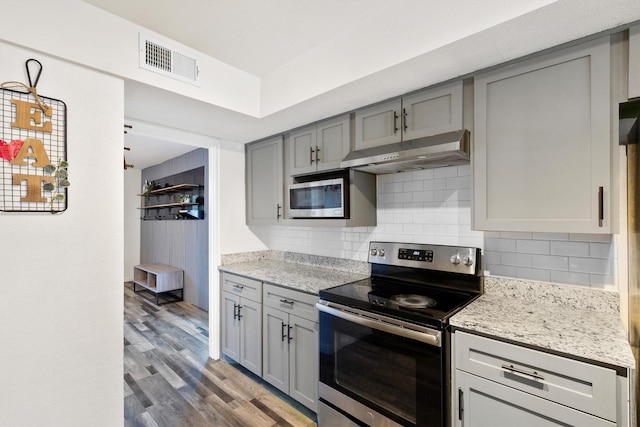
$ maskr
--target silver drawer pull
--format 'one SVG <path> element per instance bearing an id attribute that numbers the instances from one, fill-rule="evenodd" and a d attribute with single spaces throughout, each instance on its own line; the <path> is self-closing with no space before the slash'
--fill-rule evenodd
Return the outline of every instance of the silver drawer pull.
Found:
<path id="1" fill-rule="evenodd" d="M 293 305 L 294 303 L 294 301 L 290 301 L 286 299 L 283 299 L 279 300 L 279 301 L 284 304 Z"/>
<path id="2" fill-rule="evenodd" d="M 512 365 L 506 365 L 502 364 L 502 369 L 513 374 L 517 375 L 522 376 L 528 379 L 532 379 L 536 381 L 544 381 L 544 377 L 537 373 L 537 371 L 529 372 L 519 368 L 517 368 Z"/>

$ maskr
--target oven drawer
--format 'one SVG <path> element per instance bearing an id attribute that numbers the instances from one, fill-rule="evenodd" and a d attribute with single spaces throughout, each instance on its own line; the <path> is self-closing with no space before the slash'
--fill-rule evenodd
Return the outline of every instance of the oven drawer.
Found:
<path id="1" fill-rule="evenodd" d="M 262 302 L 262 282 L 257 280 L 224 272 L 222 274 L 222 290 L 238 295 L 256 302 Z"/>
<path id="2" fill-rule="evenodd" d="M 456 368 L 505 385 L 611 421 L 616 421 L 616 372 L 613 370 L 554 355 L 462 332 L 456 332 L 454 336 L 455 342 L 455 358 Z"/>
<path id="3" fill-rule="evenodd" d="M 269 284 L 265 284 L 263 288 L 263 304 L 280 310 L 303 318 L 314 322 L 318 322 L 318 313 L 315 305 L 319 300 L 318 296 Z"/>

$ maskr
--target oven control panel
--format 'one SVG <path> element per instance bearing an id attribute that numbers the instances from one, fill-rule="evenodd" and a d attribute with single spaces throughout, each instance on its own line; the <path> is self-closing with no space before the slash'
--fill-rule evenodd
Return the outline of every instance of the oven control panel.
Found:
<path id="1" fill-rule="evenodd" d="M 433 262 L 433 251 L 429 250 L 420 249 L 416 249 L 400 248 L 398 251 L 398 259 L 405 260 L 410 260 L 428 262 Z"/>
<path id="2" fill-rule="evenodd" d="M 373 241 L 370 244 L 368 259 L 369 263 L 402 266 L 466 274 L 479 275 L 481 270 L 480 261 L 480 248 L 420 244 L 414 243 L 377 242 Z"/>

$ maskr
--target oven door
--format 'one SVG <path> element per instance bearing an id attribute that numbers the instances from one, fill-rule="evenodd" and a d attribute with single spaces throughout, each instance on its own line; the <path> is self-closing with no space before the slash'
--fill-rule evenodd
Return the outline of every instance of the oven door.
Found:
<path id="1" fill-rule="evenodd" d="M 344 413 L 346 418 L 355 419 L 366 425 L 394 426 L 444 426 L 445 407 L 444 392 L 446 387 L 444 375 L 443 334 L 439 331 L 386 317 L 376 318 L 377 314 L 366 312 L 321 300 L 317 305 L 320 316 L 320 379 L 319 392 L 321 401 Z M 318 415 L 322 425 L 322 413 Z"/>

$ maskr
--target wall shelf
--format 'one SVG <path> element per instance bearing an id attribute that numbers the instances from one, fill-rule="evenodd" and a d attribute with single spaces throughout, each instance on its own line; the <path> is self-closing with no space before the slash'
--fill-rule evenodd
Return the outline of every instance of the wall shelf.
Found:
<path id="1" fill-rule="evenodd" d="M 141 211 L 141 220 L 197 220 L 204 219 L 204 167 L 194 169 L 179 174 L 153 180 L 160 188 L 138 194 L 142 199 L 141 207 L 137 208 Z M 188 196 L 188 201 L 181 201 L 183 195 Z"/>

